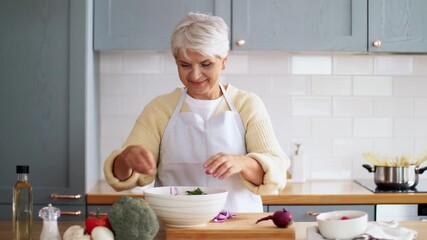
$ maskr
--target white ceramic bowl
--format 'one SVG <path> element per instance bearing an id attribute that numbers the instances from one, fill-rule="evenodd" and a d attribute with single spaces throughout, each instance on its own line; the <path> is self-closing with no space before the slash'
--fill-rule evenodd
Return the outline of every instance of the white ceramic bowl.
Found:
<path id="1" fill-rule="evenodd" d="M 322 236 L 328 239 L 351 239 L 365 232 L 367 228 L 368 217 L 368 213 L 361 211 L 346 210 L 342 211 L 335 211 L 322 213 L 317 216 L 317 222 L 320 232 Z M 342 220 L 343 217 L 349 219 Z"/>
<path id="2" fill-rule="evenodd" d="M 185 191 L 194 191 L 198 186 L 179 186 L 177 187 L 157 187 L 146 189 L 144 191 L 144 197 L 156 214 L 159 220 L 163 222 L 168 226 L 177 227 L 197 227 L 206 225 L 211 220 L 219 213 L 222 211 L 226 201 L 228 193 L 226 190 L 217 188 L 207 187 L 199 187 L 206 195 L 187 195 Z"/>

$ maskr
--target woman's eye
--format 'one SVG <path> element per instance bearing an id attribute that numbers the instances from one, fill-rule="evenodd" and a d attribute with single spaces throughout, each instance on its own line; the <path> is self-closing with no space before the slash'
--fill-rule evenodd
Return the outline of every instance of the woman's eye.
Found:
<path id="1" fill-rule="evenodd" d="M 187 64 L 183 63 L 182 62 L 181 67 L 186 68 L 190 66 L 190 64 Z"/>
<path id="2" fill-rule="evenodd" d="M 208 62 L 210 63 L 202 63 L 202 67 L 208 67 L 212 65 L 212 63 Z"/>

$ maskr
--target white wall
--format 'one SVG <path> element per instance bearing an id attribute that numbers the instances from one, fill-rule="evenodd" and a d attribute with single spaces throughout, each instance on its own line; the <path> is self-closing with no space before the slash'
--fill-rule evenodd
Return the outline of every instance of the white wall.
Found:
<path id="1" fill-rule="evenodd" d="M 257 94 L 263 99 L 269 111 L 279 141 L 285 152 L 290 154 L 294 149 L 294 142 L 302 142 L 302 154 L 307 164 L 307 177 L 311 179 L 341 179 L 372 178 L 372 174 L 360 166 L 365 162 L 361 156 L 363 152 L 372 151 L 385 155 L 409 154 L 418 156 L 427 153 L 427 56 L 417 55 L 348 55 L 327 53 L 323 54 L 296 54 L 269 52 L 232 53 L 229 57 L 229 65 L 223 75 L 223 81 Z M 101 167 L 104 160 L 112 150 L 121 146 L 137 117 L 147 102 L 155 96 L 172 91 L 175 87 L 180 85 L 174 60 L 169 53 L 113 52 L 102 52 L 100 60 L 100 119 Z"/>

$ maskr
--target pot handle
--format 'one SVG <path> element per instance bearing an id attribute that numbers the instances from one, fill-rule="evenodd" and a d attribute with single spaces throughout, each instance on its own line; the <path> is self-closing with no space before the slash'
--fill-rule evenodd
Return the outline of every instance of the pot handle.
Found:
<path id="1" fill-rule="evenodd" d="M 422 174 L 426 169 L 427 171 L 427 166 L 424 167 L 415 169 L 415 172 L 418 174 Z"/>
<path id="2" fill-rule="evenodd" d="M 375 172 L 375 168 L 374 168 L 371 166 L 367 164 L 363 164 L 362 166 L 370 172 Z"/>

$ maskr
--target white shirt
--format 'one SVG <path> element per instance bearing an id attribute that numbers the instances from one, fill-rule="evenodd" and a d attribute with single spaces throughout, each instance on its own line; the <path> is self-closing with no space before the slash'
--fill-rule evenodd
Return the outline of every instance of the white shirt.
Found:
<path id="1" fill-rule="evenodd" d="M 222 96 L 216 99 L 212 100 L 202 100 L 193 98 L 187 94 L 185 101 L 189 107 L 192 112 L 197 114 L 202 117 L 203 120 L 206 121 L 211 118 L 213 114 L 214 114 L 220 103 L 223 98 Z"/>

